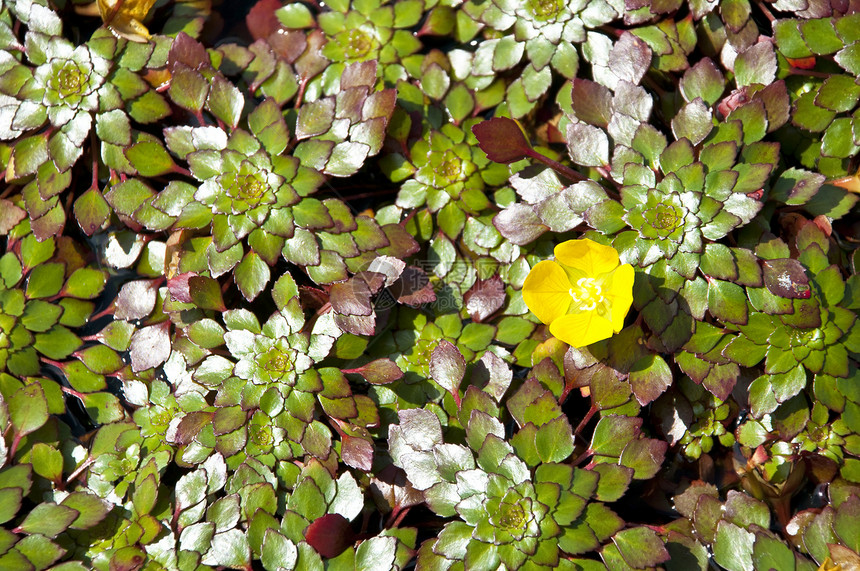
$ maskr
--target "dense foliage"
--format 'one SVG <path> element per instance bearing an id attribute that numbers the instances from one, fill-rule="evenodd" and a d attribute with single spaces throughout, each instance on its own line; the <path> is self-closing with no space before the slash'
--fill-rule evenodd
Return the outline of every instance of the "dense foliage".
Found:
<path id="1" fill-rule="evenodd" d="M 701 569 L 806 571 L 860 568 L 860 228 L 857 221 L 860 155 L 860 16 L 854 2 L 815 0 L 359 0 L 226 2 L 203 0 L 0 0 L 0 356 L 0 569 L 487 570 Z"/>

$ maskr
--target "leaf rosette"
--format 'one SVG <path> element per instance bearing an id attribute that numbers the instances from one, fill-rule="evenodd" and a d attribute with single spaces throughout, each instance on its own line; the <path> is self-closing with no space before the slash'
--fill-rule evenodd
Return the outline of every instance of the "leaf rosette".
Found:
<path id="1" fill-rule="evenodd" d="M 293 218 L 286 209 L 299 201 L 299 196 L 291 183 L 305 170 L 296 158 L 283 156 L 271 156 L 258 140 L 246 132 L 237 129 L 228 137 L 224 131 L 214 127 L 191 128 L 186 136 L 191 140 L 198 141 L 198 150 L 188 153 L 186 157 L 192 175 L 202 183 L 193 194 L 195 200 L 210 210 L 214 246 L 219 253 L 236 244 L 257 228 L 276 235 L 291 235 L 292 226 L 273 222 Z"/>
<path id="2" fill-rule="evenodd" d="M 476 144 L 468 122 L 463 128 L 447 123 L 438 130 L 428 130 L 423 138 L 413 143 L 410 149 L 408 158 L 394 155 L 383 162 L 383 169 L 391 179 L 399 182 L 408 171 L 413 171 L 412 177 L 402 184 L 397 200 L 397 205 L 403 208 L 415 208 L 426 204 L 431 212 L 437 212 L 450 202 L 460 209 L 475 215 L 490 204 L 483 191 L 487 184 L 501 184 L 507 177 L 508 171 L 506 167 L 497 163 L 491 163 Z"/>
<path id="3" fill-rule="evenodd" d="M 650 189 L 637 185 L 625 186 L 622 193 L 622 203 L 627 210 L 624 218 L 632 228 L 638 232 L 639 238 L 638 250 L 645 253 L 639 263 L 645 267 L 662 258 L 671 259 L 677 252 L 690 253 L 701 253 L 703 241 L 700 219 L 697 215 L 701 201 L 701 195 L 684 189 L 682 184 L 678 178 L 670 175 L 658 183 L 655 188 Z"/>
<path id="4" fill-rule="evenodd" d="M 238 359 L 233 372 L 237 377 L 258 385 L 278 385 L 286 394 L 293 390 L 303 393 L 317 392 L 320 388 L 319 379 L 311 375 L 303 375 L 313 364 L 312 358 L 307 354 L 310 344 L 309 335 L 300 333 L 281 313 L 275 313 L 261 327 L 252 315 L 242 311 L 242 316 L 238 309 L 226 318 L 228 330 L 224 335 L 225 342 L 232 355 Z"/>

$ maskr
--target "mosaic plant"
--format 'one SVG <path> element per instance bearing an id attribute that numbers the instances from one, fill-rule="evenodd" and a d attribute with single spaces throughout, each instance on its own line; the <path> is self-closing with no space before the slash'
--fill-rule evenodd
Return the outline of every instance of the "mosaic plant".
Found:
<path id="1" fill-rule="evenodd" d="M 243 1 L 177 0 L 0 0 L 0 426 L 0 568 L 41 571 L 171 569 L 362 570 L 615 570 L 842 571 L 860 568 L 860 177 L 860 13 L 851 2 L 800 1 L 474 0 Z"/>

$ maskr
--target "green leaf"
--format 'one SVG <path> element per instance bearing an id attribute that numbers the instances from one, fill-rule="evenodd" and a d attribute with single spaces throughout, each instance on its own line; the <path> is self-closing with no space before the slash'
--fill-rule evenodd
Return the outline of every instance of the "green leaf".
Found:
<path id="1" fill-rule="evenodd" d="M 97 188 L 91 188 L 75 200 L 74 209 L 75 216 L 77 221 L 84 233 L 90 236 L 103 227 L 111 214 L 111 209 L 101 193 Z"/>
<path id="2" fill-rule="evenodd" d="M 654 567 L 668 560 L 669 554 L 663 542 L 655 531 L 647 527 L 636 527 L 620 531 L 613 536 L 613 541 L 623 559 L 630 567 L 638 569 Z"/>
<path id="3" fill-rule="evenodd" d="M 573 452 L 574 448 L 573 431 L 566 417 L 560 416 L 539 427 L 535 436 L 535 444 L 537 448 L 537 452 L 541 460 L 546 463 L 553 462 L 561 462 L 565 459 Z"/>
<path id="4" fill-rule="evenodd" d="M 172 159 L 164 147 L 158 141 L 146 140 L 141 142 L 136 143 L 125 150 L 125 156 L 140 175 L 147 177 L 153 177 L 162 175 L 172 171 L 176 166 Z"/>
<path id="5" fill-rule="evenodd" d="M 8 402 L 9 416 L 11 424 L 17 436 L 24 436 L 37 430 L 48 421 L 48 410 L 47 403 L 43 389 L 38 383 L 33 383 L 17 390 L 11 397 Z"/>
<path id="6" fill-rule="evenodd" d="M 308 8 L 301 4 L 296 3 L 284 6 L 275 11 L 275 15 L 284 27 L 294 29 L 308 28 L 314 26 L 314 20 L 313 16 Z M 285 567 L 290 568 L 290 566 L 282 565 Z"/>
<path id="7" fill-rule="evenodd" d="M 733 283 L 716 279 L 708 279 L 708 309 L 713 316 L 723 321 L 740 325 L 747 324 L 748 312 L 746 296 L 743 288 Z"/>
<path id="8" fill-rule="evenodd" d="M 599 420 L 593 434 L 590 449 L 594 454 L 612 457 L 619 457 L 627 444 L 635 438 L 642 423 L 642 419 L 618 416 L 605 416 Z"/>
<path id="9" fill-rule="evenodd" d="M 38 265 L 30 272 L 27 283 L 26 292 L 27 297 L 31 299 L 44 298 L 51 297 L 59 293 L 63 285 L 63 280 L 65 272 L 65 268 L 64 264 L 55 262 Z"/>
<path id="10" fill-rule="evenodd" d="M 238 264 L 234 270 L 234 275 L 237 286 L 247 300 L 251 301 L 259 295 L 268 283 L 270 279 L 270 270 L 268 266 L 255 252 L 251 251 L 246 254 L 242 261 Z"/>
<path id="11" fill-rule="evenodd" d="M 277 569 L 281 568 L 290 569 L 294 569 L 298 556 L 298 551 L 295 544 L 286 538 L 274 529 L 267 529 L 264 534 L 261 556 L 261 562 L 266 569 Z M 210 545 L 207 541 L 205 545 Z"/>
<path id="12" fill-rule="evenodd" d="M 229 126 L 234 127 L 238 124 L 244 104 L 244 98 L 241 92 L 229 81 L 220 74 L 216 74 L 212 79 L 206 102 L 206 108 L 212 112 L 215 116 Z"/>
<path id="13" fill-rule="evenodd" d="M 752 563 L 753 546 L 754 538 L 753 534 L 731 523 L 721 520 L 717 526 L 717 532 L 713 547 L 715 561 L 725 568 L 735 571 L 754 571 Z"/>
<path id="14" fill-rule="evenodd" d="M 31 459 L 33 466 L 33 470 L 39 475 L 56 483 L 60 481 L 62 477 L 63 465 L 63 458 L 61 452 L 55 448 L 44 443 L 39 442 L 33 445 Z"/>
<path id="15" fill-rule="evenodd" d="M 79 530 L 91 528 L 103 521 L 112 508 L 111 504 L 89 492 L 80 491 L 82 492 L 73 492 L 67 496 L 63 500 L 60 505 L 76 510 L 79 514 L 77 518 L 70 524 L 70 528 Z"/>
<path id="16" fill-rule="evenodd" d="M 63 289 L 62 295 L 82 299 L 93 299 L 99 296 L 102 292 L 105 286 L 107 278 L 106 272 L 90 268 L 79 268 L 73 272 L 67 281 Z"/>
<path id="17" fill-rule="evenodd" d="M 655 400 L 672 384 L 672 374 L 670 368 L 662 357 L 658 355 L 650 355 L 637 361 L 631 370 L 628 379 L 633 393 L 636 397 L 638 402 L 643 406 Z"/>
<path id="18" fill-rule="evenodd" d="M 27 516 L 19 526 L 22 531 L 31 534 L 40 534 L 49 537 L 55 537 L 64 531 L 78 518 L 79 512 L 72 508 L 48 502 L 37 505 Z"/>
<path id="19" fill-rule="evenodd" d="M 35 336 L 35 341 L 33 345 L 35 349 L 49 358 L 57 360 L 65 358 L 82 345 L 82 342 L 80 338 L 65 327 L 58 325 L 53 328 L 46 333 L 40 333 Z"/>
<path id="20" fill-rule="evenodd" d="M 28 234 L 21 242 L 21 261 L 25 272 L 37 266 L 50 259 L 56 250 L 54 237 L 43 241 L 38 241 L 34 235 Z M 8 286 L 10 288 L 13 284 L 4 276 Z M 16 283 L 20 276 L 14 280 Z M 20 264 L 18 271 L 20 273 Z M 11 263 L 10 259 L 7 263 Z M 12 255 L 11 253 L 6 255 Z"/>

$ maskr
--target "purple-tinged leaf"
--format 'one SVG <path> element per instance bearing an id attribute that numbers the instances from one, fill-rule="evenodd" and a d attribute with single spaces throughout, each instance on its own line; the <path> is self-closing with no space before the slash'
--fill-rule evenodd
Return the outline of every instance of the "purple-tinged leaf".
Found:
<path id="1" fill-rule="evenodd" d="M 166 361 L 170 354 L 171 348 L 169 331 L 170 323 L 166 321 L 162 323 L 142 328 L 135 332 L 131 340 L 130 351 L 132 370 L 136 372 L 145 370 L 159 366 Z"/>
<path id="2" fill-rule="evenodd" d="M 167 283 L 168 290 L 172 298 L 177 301 L 184 303 L 192 303 L 192 300 L 190 291 L 189 280 L 197 274 L 189 271 L 185 273 L 179 274 L 169 279 Z"/>
<path id="3" fill-rule="evenodd" d="M 343 462 L 349 466 L 365 472 L 371 472 L 372 468 L 374 453 L 374 446 L 372 442 L 369 438 L 363 438 L 345 433 L 341 435 L 341 458 Z"/>
<path id="4" fill-rule="evenodd" d="M 504 284 L 499 276 L 495 275 L 486 280 L 479 280 L 468 290 L 464 296 L 464 301 L 468 312 L 472 320 L 479 323 L 486 319 L 502 307 L 506 298 Z"/>
<path id="5" fill-rule="evenodd" d="M 516 203 L 502 211 L 493 218 L 493 224 L 503 237 L 518 245 L 525 245 L 531 243 L 549 229 L 544 225 L 531 206 L 520 203 Z"/>
<path id="6" fill-rule="evenodd" d="M 652 51 L 646 42 L 628 31 L 624 31 L 613 46 L 609 54 L 609 59 L 612 64 L 611 71 L 621 80 L 625 80 L 637 86 L 651 64 Z"/>
<path id="7" fill-rule="evenodd" d="M 346 315 L 335 312 L 334 317 L 335 324 L 343 331 L 356 335 L 367 335 L 371 336 L 375 334 L 376 320 L 376 316 L 373 312 L 370 316 L 350 315 Z"/>
<path id="8" fill-rule="evenodd" d="M 602 129 L 583 123 L 568 124 L 566 135 L 569 154 L 574 163 L 584 166 L 601 167 L 609 164 L 609 140 L 606 134 Z"/>
<path id="9" fill-rule="evenodd" d="M 455 400 L 459 402 L 459 386 L 465 374 L 465 361 L 461 353 L 453 344 L 446 340 L 442 340 L 432 351 L 430 360 L 429 369 L 430 375 L 437 383 L 454 396 Z"/>
<path id="10" fill-rule="evenodd" d="M 503 117 L 495 117 L 489 120 L 479 123 L 472 127 L 472 131 L 478 140 L 480 147 L 491 161 L 507 164 L 521 160 L 527 157 L 532 149 L 530 144 L 526 137 L 522 128 L 517 121 Z"/>
<path id="11" fill-rule="evenodd" d="M 417 267 L 409 266 L 403 272 L 397 282 L 392 285 L 390 289 L 398 302 L 414 307 L 435 301 L 436 296 L 432 286 L 424 271 Z"/>
<path id="12" fill-rule="evenodd" d="M 161 280 L 136 280 L 123 285 L 117 296 L 116 307 L 114 314 L 116 319 L 131 321 L 145 318 L 152 312 L 155 306 L 156 298 L 159 284 Z"/>
<path id="13" fill-rule="evenodd" d="M 334 311 L 340 314 L 353 316 L 370 316 L 373 312 L 373 308 L 370 302 L 370 298 L 371 292 L 364 280 L 352 278 L 344 282 L 336 283 L 331 286 L 330 292 L 330 302 Z"/>
<path id="14" fill-rule="evenodd" d="M 312 522 L 305 530 L 305 540 L 322 556 L 326 558 L 336 557 L 355 541 L 354 533 L 351 528 L 350 522 L 340 514 L 335 513 L 325 515 Z"/>
<path id="15" fill-rule="evenodd" d="M 191 301 L 201 309 L 207 309 L 221 312 L 226 311 L 227 307 L 224 303 L 219 283 L 214 279 L 204 276 L 191 276 L 188 280 L 188 285 Z"/>
<path id="16" fill-rule="evenodd" d="M 251 35 L 256 40 L 264 40 L 277 31 L 282 27 L 278 19 L 275 15 L 275 11 L 282 7 L 280 0 L 258 0 L 251 8 L 246 17 L 246 24 Z"/>
<path id="17" fill-rule="evenodd" d="M 214 412 L 200 411 L 194 411 L 183 416 L 177 427 L 174 441 L 176 444 L 183 445 L 190 443 L 203 427 L 211 423 L 214 416 Z"/>
<path id="18" fill-rule="evenodd" d="M 343 370 L 344 373 L 355 373 L 361 375 L 368 383 L 377 385 L 390 383 L 400 379 L 403 375 L 403 371 L 393 362 L 386 358 L 381 358 L 370 362 L 361 367 Z"/>
<path id="19" fill-rule="evenodd" d="M 670 369 L 663 358 L 658 355 L 650 355 L 635 362 L 629 374 L 628 381 L 635 396 L 640 405 L 645 406 L 663 394 L 672 382 L 672 374 Z"/>
<path id="20" fill-rule="evenodd" d="M 484 391 L 491 395 L 497 402 L 501 400 L 511 383 L 513 374 L 508 364 L 492 352 L 487 351 L 475 365 L 475 369 L 472 372 L 472 382 L 477 386 L 482 387 Z"/>
<path id="21" fill-rule="evenodd" d="M 782 259 L 769 260 L 763 261 L 763 274 L 765 286 L 774 295 L 786 298 L 799 299 L 808 299 L 812 296 L 808 277 L 802 265 L 798 260 L 787 258 Z"/>
<path id="22" fill-rule="evenodd" d="M 208 67 L 212 64 L 204 46 L 184 32 L 180 32 L 173 41 L 168 56 L 168 68 L 172 68 L 176 63 L 180 62 L 193 69 L 199 69 L 203 67 Z"/>
<path id="23" fill-rule="evenodd" d="M 0 199 L 0 235 L 7 235 L 10 230 L 26 217 L 26 211 L 6 199 Z"/>
<path id="24" fill-rule="evenodd" d="M 606 128 L 612 115 L 612 92 L 606 87 L 598 83 L 584 79 L 574 78 L 571 96 L 573 111 L 580 120 L 595 126 Z"/>
<path id="25" fill-rule="evenodd" d="M 623 559 L 632 568 L 640 569 L 656 567 L 670 558 L 669 553 L 666 548 L 663 541 L 654 530 L 643 526 L 623 530 L 614 535 L 612 539 Z"/>
<path id="26" fill-rule="evenodd" d="M 406 477 L 405 472 L 391 463 L 371 479 L 370 492 L 379 503 L 387 503 L 391 510 L 399 510 L 423 503 L 424 499 L 423 495 L 413 487 Z"/>

